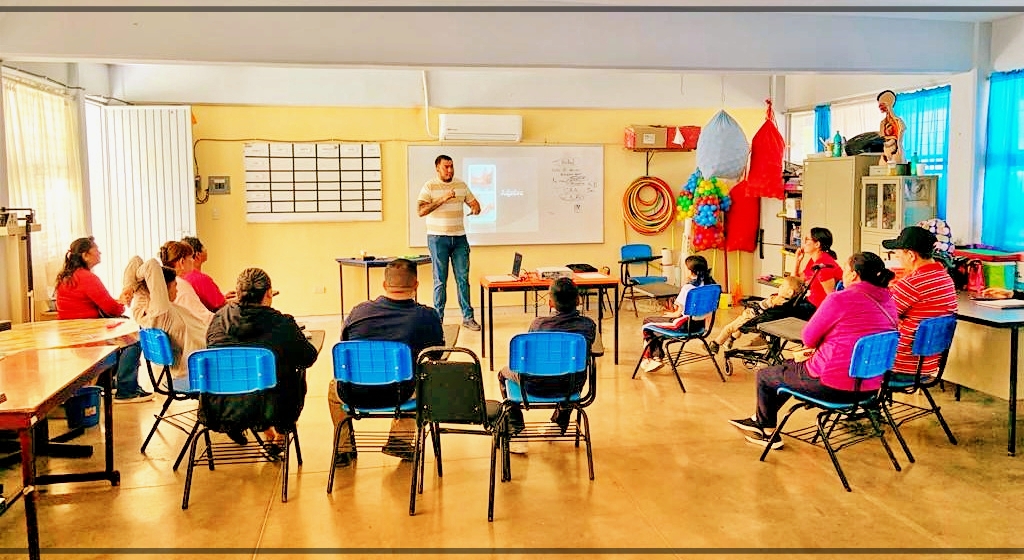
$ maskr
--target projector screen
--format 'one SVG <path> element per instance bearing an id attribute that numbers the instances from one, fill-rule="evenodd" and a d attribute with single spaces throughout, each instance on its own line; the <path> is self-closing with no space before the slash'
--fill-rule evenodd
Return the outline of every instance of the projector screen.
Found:
<path id="1" fill-rule="evenodd" d="M 472 246 L 537 244 L 603 243 L 603 146 L 460 146 L 410 145 L 408 149 L 408 189 L 409 247 L 426 247 L 426 220 L 417 213 L 417 198 L 424 184 L 437 176 L 433 160 L 440 154 L 451 156 L 455 167 L 455 177 L 465 182 L 481 204 L 481 215 L 468 216 L 469 208 L 465 206 L 467 235 Z"/>

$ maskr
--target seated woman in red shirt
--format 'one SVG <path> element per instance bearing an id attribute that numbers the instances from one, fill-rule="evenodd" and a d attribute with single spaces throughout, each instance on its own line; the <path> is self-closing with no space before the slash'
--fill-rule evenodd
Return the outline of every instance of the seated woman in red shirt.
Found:
<path id="1" fill-rule="evenodd" d="M 807 301 L 817 309 L 828 294 L 834 292 L 838 281 L 842 279 L 842 269 L 836 260 L 837 256 L 832 249 L 833 237 L 831 232 L 825 228 L 815 227 L 810 230 L 809 234 L 803 237 L 801 247 L 795 252 L 795 261 L 794 274 L 806 282 L 810 282 L 807 288 L 809 291 Z"/>
<path id="2" fill-rule="evenodd" d="M 55 299 L 59 319 L 89 319 L 121 316 L 125 310 L 124 301 L 115 300 L 109 293 L 98 276 L 90 271 L 100 262 L 101 254 L 93 237 L 75 239 L 66 254 L 64 264 L 56 279 Z M 121 403 L 150 401 L 154 395 L 141 389 L 138 383 L 138 372 L 141 350 L 137 343 L 127 347 L 122 351 L 114 383 L 115 397 L 114 402 Z"/>

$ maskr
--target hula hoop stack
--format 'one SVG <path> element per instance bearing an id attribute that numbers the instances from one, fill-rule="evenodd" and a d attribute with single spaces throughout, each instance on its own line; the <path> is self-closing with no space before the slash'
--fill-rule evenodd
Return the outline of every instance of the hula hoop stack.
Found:
<path id="1" fill-rule="evenodd" d="M 671 187 L 664 181 L 656 177 L 644 176 L 636 179 L 627 188 L 623 197 L 623 212 L 625 221 L 629 224 L 632 229 L 643 235 L 654 235 L 662 232 L 669 227 L 673 221 L 676 209 L 675 196 Z"/>

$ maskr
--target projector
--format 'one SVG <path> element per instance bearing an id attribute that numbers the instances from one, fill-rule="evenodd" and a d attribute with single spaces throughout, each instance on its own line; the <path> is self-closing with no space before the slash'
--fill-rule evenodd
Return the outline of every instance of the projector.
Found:
<path id="1" fill-rule="evenodd" d="M 559 278 L 572 278 L 573 274 L 572 270 L 563 266 L 553 266 L 551 267 L 538 267 L 536 270 L 538 276 L 542 279 L 555 280 Z"/>

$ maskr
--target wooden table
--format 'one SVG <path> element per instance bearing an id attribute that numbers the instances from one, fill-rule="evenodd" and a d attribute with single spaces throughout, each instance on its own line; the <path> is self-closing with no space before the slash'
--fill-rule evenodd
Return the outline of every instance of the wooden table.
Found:
<path id="1" fill-rule="evenodd" d="M 137 343 L 139 327 L 134 321 L 122 318 L 110 319 L 85 319 L 50 321 L 18 324 L 13 326 L 11 330 L 0 332 L 0 354 L 9 356 L 23 351 L 54 348 L 70 348 L 112 345 L 121 348 Z M 37 455 L 60 455 L 68 457 L 87 457 L 92 455 L 92 446 L 60 444 L 50 442 L 48 422 L 42 421 L 35 429 Z"/>
<path id="2" fill-rule="evenodd" d="M 515 281 L 490 281 L 488 276 L 482 276 L 480 280 L 481 320 L 481 351 L 483 356 L 490 358 L 490 369 L 494 371 L 493 296 L 494 292 L 517 292 L 540 291 L 549 289 L 553 280 L 537 279 L 522 279 Z M 574 283 L 580 288 L 594 288 L 598 290 L 599 303 L 609 287 L 615 291 L 613 301 L 618 301 L 619 291 L 619 282 L 617 278 L 597 273 L 578 273 L 573 276 Z M 617 310 L 613 308 L 611 311 L 614 318 L 614 363 L 618 365 L 619 343 L 619 318 Z M 603 306 L 598 305 L 597 331 L 602 332 L 602 321 L 604 317 Z"/>
<path id="3" fill-rule="evenodd" d="M 36 507 L 37 493 L 36 486 L 60 483 L 107 480 L 116 487 L 120 480 L 119 472 L 114 469 L 113 446 L 112 387 L 114 374 L 120 349 L 116 346 L 92 345 L 87 347 L 26 350 L 0 358 L 0 383 L 7 397 L 6 401 L 0 404 L 0 429 L 17 431 L 20 444 L 23 486 L 12 498 L 11 502 L 24 497 L 29 556 L 32 560 L 40 558 L 39 531 Z M 48 412 L 71 397 L 77 389 L 95 383 L 98 378 L 104 390 L 105 428 L 105 467 L 103 471 L 37 475 L 35 464 L 35 445 L 33 431 Z"/>
<path id="4" fill-rule="evenodd" d="M 992 328 L 1009 330 L 1009 361 L 1008 374 L 1009 380 L 1008 403 L 1009 409 L 1007 454 L 1014 457 L 1016 448 L 1016 423 L 1017 413 L 1016 409 L 1019 353 L 1019 332 L 1024 323 L 1024 309 L 996 309 L 979 305 L 965 294 L 961 294 L 958 299 L 957 320 Z M 949 365 L 953 365 L 955 370 L 960 363 L 967 362 L 969 369 L 992 371 L 993 364 L 986 359 L 995 344 L 994 336 L 983 336 L 983 340 L 977 341 L 982 345 L 981 354 L 953 356 L 961 351 L 961 339 L 971 335 L 959 332 L 955 339 L 945 377 L 949 381 L 970 387 L 970 380 L 962 380 L 955 375 L 951 376 Z"/>
<path id="5" fill-rule="evenodd" d="M 414 263 L 418 266 L 431 263 L 431 259 L 429 255 L 420 255 L 413 257 L 390 257 L 376 258 L 372 260 L 365 260 L 359 257 L 351 258 L 339 257 L 335 259 L 339 266 L 339 282 L 341 314 L 343 320 L 345 315 L 343 282 L 344 283 L 344 266 L 357 267 L 361 267 L 365 269 L 366 300 L 370 300 L 370 268 L 385 268 L 389 263 L 399 258 L 406 258 Z"/>
<path id="6" fill-rule="evenodd" d="M 307 331 L 303 331 L 310 342 L 316 349 L 318 354 L 320 352 L 324 343 L 325 339 L 325 330 L 309 330 Z"/>

